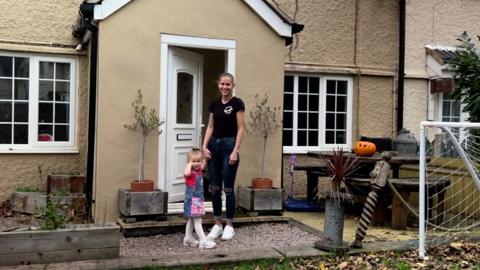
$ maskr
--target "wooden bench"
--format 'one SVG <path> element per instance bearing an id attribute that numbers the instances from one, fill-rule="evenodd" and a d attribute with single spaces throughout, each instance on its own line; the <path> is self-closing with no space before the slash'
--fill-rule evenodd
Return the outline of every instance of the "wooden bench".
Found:
<path id="1" fill-rule="evenodd" d="M 429 196 L 428 201 L 428 205 L 433 206 L 433 197 L 437 195 L 437 203 L 435 207 L 436 215 L 434 222 L 438 224 L 443 222 L 444 201 L 446 189 L 450 184 L 450 181 L 444 179 L 440 179 L 437 181 L 430 181 L 426 182 L 426 191 L 428 191 Z M 392 213 L 391 220 L 393 229 L 406 229 L 407 225 L 407 219 L 408 209 L 403 204 L 396 194 L 393 194 L 392 201 Z M 408 202 L 409 198 L 411 192 L 419 192 L 419 185 L 418 178 L 394 178 L 389 180 L 404 200 Z M 347 180 L 350 185 L 369 187 L 370 185 L 370 178 L 350 178 Z M 430 208 L 427 214 L 430 218 L 434 211 Z M 381 199 L 377 204 L 382 203 Z"/>
<path id="2" fill-rule="evenodd" d="M 296 165 L 294 166 L 294 170 L 299 171 L 306 171 L 307 177 L 307 201 L 312 201 L 315 199 L 317 191 L 318 181 L 318 177 L 323 177 L 328 176 L 328 172 L 325 166 L 321 164 L 306 164 L 302 165 Z"/>

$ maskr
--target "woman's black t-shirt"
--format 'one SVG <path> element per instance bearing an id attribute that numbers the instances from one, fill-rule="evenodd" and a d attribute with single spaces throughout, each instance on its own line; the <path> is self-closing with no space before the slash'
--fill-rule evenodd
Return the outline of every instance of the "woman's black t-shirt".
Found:
<path id="1" fill-rule="evenodd" d="M 237 120 L 236 116 L 237 112 L 241 111 L 245 111 L 245 107 L 244 103 L 241 99 L 236 97 L 232 97 L 226 104 L 223 104 L 220 98 L 210 103 L 208 108 L 209 112 L 213 114 L 214 125 L 213 132 L 213 137 L 217 138 L 228 137 L 236 137 L 237 133 Z"/>

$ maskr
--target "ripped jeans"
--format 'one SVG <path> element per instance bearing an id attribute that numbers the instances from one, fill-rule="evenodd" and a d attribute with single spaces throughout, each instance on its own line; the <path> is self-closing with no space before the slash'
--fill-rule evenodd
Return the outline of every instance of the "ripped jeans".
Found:
<path id="1" fill-rule="evenodd" d="M 222 202 L 221 198 L 222 184 L 226 197 L 226 220 L 232 222 L 234 217 L 236 199 L 235 201 L 234 185 L 236 174 L 240 159 L 239 155 L 237 162 L 231 166 L 229 163 L 229 157 L 235 146 L 236 138 L 232 137 L 220 138 L 216 138 L 212 137 L 208 144 L 208 148 L 212 156 L 208 163 L 208 170 L 210 181 L 210 185 L 209 189 L 212 194 L 212 202 L 214 219 L 217 220 L 221 219 L 222 209 Z"/>

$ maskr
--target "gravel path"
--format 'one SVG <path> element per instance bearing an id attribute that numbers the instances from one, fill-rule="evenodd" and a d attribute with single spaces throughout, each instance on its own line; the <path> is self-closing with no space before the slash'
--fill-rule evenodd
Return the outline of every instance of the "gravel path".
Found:
<path id="1" fill-rule="evenodd" d="M 279 223 L 265 223 L 257 225 L 252 225 L 235 228 L 235 237 L 229 241 L 216 240 L 217 248 L 204 251 L 223 251 L 241 249 L 277 247 L 298 246 L 313 245 L 319 238 L 292 225 Z M 120 243 L 120 256 L 125 257 L 145 257 L 169 254 L 190 253 L 198 253 L 199 248 L 191 247 L 184 247 L 182 241 L 184 236 L 183 232 L 174 234 L 150 236 L 151 237 L 132 237 L 126 238 L 122 237 Z"/>

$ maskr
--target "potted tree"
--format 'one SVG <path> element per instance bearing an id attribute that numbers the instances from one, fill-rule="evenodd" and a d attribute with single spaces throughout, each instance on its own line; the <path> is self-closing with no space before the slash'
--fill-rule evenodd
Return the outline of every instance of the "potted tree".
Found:
<path id="1" fill-rule="evenodd" d="M 153 135 L 159 135 L 162 131 L 158 129 L 163 123 L 163 121 L 160 121 L 159 117 L 154 109 L 148 110 L 143 101 L 143 96 L 140 89 L 139 89 L 137 94 L 137 98 L 132 102 L 132 106 L 134 110 L 134 115 L 135 121 L 131 124 L 125 124 L 124 127 L 130 130 L 134 131 L 139 132 L 140 136 L 140 151 L 139 166 L 138 179 L 133 180 L 131 183 L 131 192 L 139 192 L 154 191 L 154 181 L 144 179 L 144 167 L 145 145 L 148 136 Z"/>
<path id="2" fill-rule="evenodd" d="M 168 198 L 168 193 L 159 189 L 154 189 L 154 181 L 144 179 L 144 164 L 145 144 L 148 136 L 162 134 L 159 128 L 163 123 L 154 109 L 148 110 L 143 101 L 143 96 L 140 89 L 138 90 L 137 97 L 132 104 L 134 111 L 134 115 L 135 121 L 131 124 L 126 124 L 125 128 L 136 131 L 140 134 L 140 157 L 139 164 L 138 179 L 132 180 L 130 189 L 119 189 L 118 198 L 118 207 L 119 211 L 122 215 L 125 222 L 135 222 L 138 217 L 146 217 L 151 216 L 157 218 L 162 218 L 167 214 Z"/>
<path id="3" fill-rule="evenodd" d="M 262 145 L 261 168 L 260 177 L 252 179 L 252 186 L 238 186 L 238 205 L 254 214 L 261 212 L 272 212 L 281 211 L 283 207 L 283 189 L 277 188 L 272 188 L 272 179 L 264 177 L 265 168 L 266 148 L 268 138 L 281 127 L 280 114 L 281 110 L 280 106 L 269 106 L 267 93 L 259 99 L 258 93 L 255 97 L 257 101 L 254 108 L 250 113 L 250 118 L 248 121 L 247 132 L 252 135 L 259 136 L 262 140 Z"/>
<path id="4" fill-rule="evenodd" d="M 281 110 L 281 106 L 271 106 L 268 102 L 268 95 L 265 93 L 263 97 L 259 99 L 259 95 L 255 94 L 256 103 L 254 109 L 250 111 L 247 129 L 247 133 L 255 136 L 259 136 L 262 140 L 262 149 L 261 172 L 260 177 L 252 179 L 252 189 L 267 189 L 272 188 L 272 179 L 268 178 L 264 178 L 266 150 L 266 148 L 268 137 L 281 128 L 280 114 Z"/>

